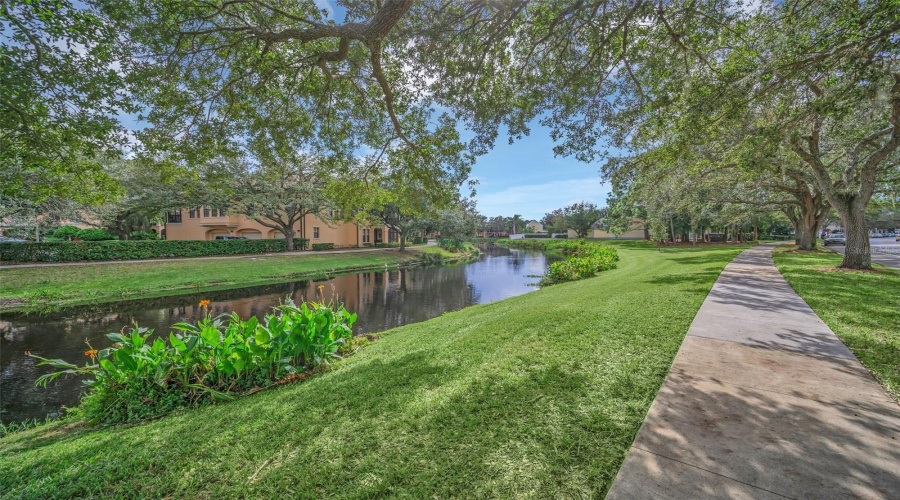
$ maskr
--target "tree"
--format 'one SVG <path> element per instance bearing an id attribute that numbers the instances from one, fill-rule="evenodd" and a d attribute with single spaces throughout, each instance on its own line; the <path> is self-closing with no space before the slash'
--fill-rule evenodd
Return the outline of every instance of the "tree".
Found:
<path id="1" fill-rule="evenodd" d="M 519 234 L 519 229 L 524 227 L 525 221 L 520 214 L 516 214 L 509 218 L 509 223 L 511 231 L 510 234 Z"/>
<path id="2" fill-rule="evenodd" d="M 325 184 L 320 173 L 316 171 L 317 158 L 307 155 L 297 155 L 292 157 L 282 158 L 277 157 L 266 159 L 257 164 L 242 162 L 238 163 L 228 206 L 230 211 L 249 217 L 262 225 L 278 231 L 285 236 L 287 252 L 294 250 L 295 227 L 306 215 L 322 216 L 329 207 L 329 203 L 324 197 Z"/>
<path id="3" fill-rule="evenodd" d="M 448 240 L 452 242 L 454 247 L 458 247 L 464 242 L 473 238 L 481 226 L 481 215 L 477 212 L 475 200 L 461 199 L 451 207 L 439 211 L 437 218 L 433 223 L 433 228 L 440 233 L 441 240 Z"/>
<path id="4" fill-rule="evenodd" d="M 11 1 L 0 4 L 0 129 L 0 163 L 3 167 L 0 177 L 0 196 L 31 201 L 39 204 L 48 199 L 65 197 L 84 203 L 96 203 L 116 190 L 116 186 L 102 170 L 103 157 L 116 157 L 125 139 L 116 117 L 118 113 L 135 111 L 125 87 L 123 76 L 118 70 L 129 45 L 120 39 L 117 24 L 93 6 L 94 1 L 78 6 L 67 0 L 50 2 L 39 1 L 31 2 Z"/>
<path id="5" fill-rule="evenodd" d="M 370 220 L 374 221 L 389 228 L 397 233 L 400 245 L 399 251 L 404 253 L 408 236 L 422 227 L 422 215 L 413 213 L 409 211 L 405 211 L 401 204 L 394 202 L 386 202 L 377 207 L 370 209 L 369 214 Z"/>
<path id="6" fill-rule="evenodd" d="M 601 218 L 601 211 L 597 208 L 595 204 L 583 201 L 570 205 L 564 209 L 564 215 L 567 227 L 575 232 L 579 238 L 585 238 L 591 230 L 593 225 Z"/>
<path id="7" fill-rule="evenodd" d="M 566 233 L 567 228 L 564 211 L 563 209 L 555 209 L 555 210 L 544 215 L 541 222 L 547 232 L 552 234 L 555 233 Z"/>

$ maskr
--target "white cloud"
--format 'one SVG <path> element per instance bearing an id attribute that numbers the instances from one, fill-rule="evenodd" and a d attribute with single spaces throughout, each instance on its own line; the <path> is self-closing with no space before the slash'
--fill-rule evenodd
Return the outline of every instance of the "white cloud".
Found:
<path id="1" fill-rule="evenodd" d="M 589 201 L 601 206 L 605 206 L 606 195 L 611 191 L 608 186 L 601 184 L 599 178 L 595 176 L 587 178 L 551 181 L 547 183 L 515 186 L 491 193 L 480 193 L 475 197 L 477 201 L 477 207 L 480 213 L 487 216 L 522 214 L 525 218 L 538 219 L 548 212 L 581 201 Z"/>

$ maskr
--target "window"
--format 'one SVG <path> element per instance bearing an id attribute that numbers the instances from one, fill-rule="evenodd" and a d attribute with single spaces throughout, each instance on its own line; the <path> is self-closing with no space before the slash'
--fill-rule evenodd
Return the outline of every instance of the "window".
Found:
<path id="1" fill-rule="evenodd" d="M 224 207 L 220 207 L 219 210 L 219 214 L 221 217 L 225 217 L 226 215 L 226 213 Z"/>
<path id="2" fill-rule="evenodd" d="M 209 205 L 204 205 L 203 208 L 203 216 L 205 217 L 209 217 L 210 215 L 210 209 Z"/>
<path id="3" fill-rule="evenodd" d="M 167 223 L 181 223 L 182 221 L 182 215 L 180 210 L 178 211 L 168 212 L 167 215 Z"/>
<path id="4" fill-rule="evenodd" d="M 320 236 L 319 227 L 313 227 L 313 239 L 319 239 Z"/>
<path id="5" fill-rule="evenodd" d="M 199 217 L 200 211 L 199 207 L 191 207 L 189 213 L 189 218 L 193 219 Z"/>
<path id="6" fill-rule="evenodd" d="M 368 229 L 362 229 L 362 242 L 365 243 L 369 243 L 370 241 L 370 230 Z"/>
<path id="7" fill-rule="evenodd" d="M 211 216 L 214 217 L 218 217 L 218 208 L 214 207 L 211 210 Z"/>
<path id="8" fill-rule="evenodd" d="M 393 229 L 389 229 L 388 240 L 391 244 L 392 243 L 399 241 L 399 237 L 398 231 L 397 231 Z"/>

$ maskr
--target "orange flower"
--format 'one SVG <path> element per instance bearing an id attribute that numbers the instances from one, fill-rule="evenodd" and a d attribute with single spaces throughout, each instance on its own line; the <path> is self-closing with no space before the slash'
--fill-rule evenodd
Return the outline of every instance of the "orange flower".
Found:
<path id="1" fill-rule="evenodd" d="M 98 352 L 98 350 L 94 349 L 89 349 L 84 352 L 84 355 L 94 358 Z"/>
<path id="2" fill-rule="evenodd" d="M 211 302 L 210 300 L 206 299 L 199 301 L 199 306 L 202 308 L 204 308 L 208 307 Z"/>
<path id="3" fill-rule="evenodd" d="M 322 290 L 326 287 L 323 285 L 318 285 L 318 287 L 316 287 L 320 290 Z"/>

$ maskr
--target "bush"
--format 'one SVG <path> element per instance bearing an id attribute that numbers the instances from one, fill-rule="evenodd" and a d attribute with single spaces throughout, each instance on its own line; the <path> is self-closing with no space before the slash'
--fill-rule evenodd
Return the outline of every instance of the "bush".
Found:
<path id="1" fill-rule="evenodd" d="M 289 300 L 259 321 L 255 316 L 244 321 L 235 312 L 225 318 L 208 316 L 196 324 L 178 323 L 172 328 L 180 333 L 170 333 L 167 340 L 156 338 L 151 341 L 152 331 L 136 327 L 128 333 L 111 333 L 106 336 L 114 342 L 112 347 L 98 351 L 90 348 L 84 353 L 91 359 L 82 367 L 60 360 L 51 360 L 37 356 L 41 365 L 48 365 L 59 370 L 40 377 L 36 382 L 44 387 L 61 375 L 76 374 L 94 377 L 85 383 L 92 389 L 83 399 L 80 411 L 92 421 L 108 423 L 134 421 L 163 414 L 179 407 L 202 404 L 218 399 L 229 399 L 249 389 L 270 385 L 284 377 L 305 372 L 349 351 L 356 314 L 351 314 L 342 306 L 318 303 L 296 305 Z"/>
<path id="2" fill-rule="evenodd" d="M 84 241 L 99 241 L 114 240 L 118 239 L 117 237 L 112 235 L 103 229 L 96 228 L 80 229 L 76 234 L 75 237 Z"/>
<path id="3" fill-rule="evenodd" d="M 285 239 L 260 239 L 256 240 L 192 240 L 178 241 L 156 240 L 134 241 L 62 242 L 50 242 L 0 243 L 0 261 L 7 263 L 30 262 L 60 262 L 140 259 L 245 254 L 285 251 Z M 294 245 L 300 249 L 305 249 L 309 240 L 297 238 Z"/>
<path id="4" fill-rule="evenodd" d="M 160 239 L 155 232 L 151 231 L 133 231 L 128 238 L 131 240 L 158 240 Z"/>
<path id="5" fill-rule="evenodd" d="M 66 226 L 62 226 L 53 231 L 52 237 L 58 239 L 61 241 L 69 240 L 70 236 L 74 240 L 81 229 L 75 226 L 68 225 Z"/>
<path id="6" fill-rule="evenodd" d="M 399 248 L 400 244 L 399 242 L 379 242 L 374 244 L 375 249 L 376 248 Z"/>
<path id="7" fill-rule="evenodd" d="M 314 243 L 312 246 L 312 250 L 315 251 L 331 250 L 334 249 L 334 243 Z"/>
<path id="8" fill-rule="evenodd" d="M 615 268 L 619 259 L 618 254 L 615 248 L 580 242 L 571 242 L 575 244 L 570 257 L 563 261 L 554 262 L 541 280 L 541 285 L 549 285 L 562 282 L 578 280 L 592 277 L 600 272 Z"/>

